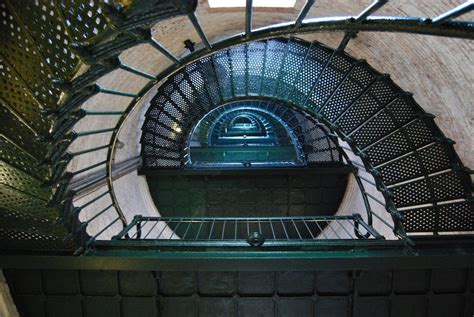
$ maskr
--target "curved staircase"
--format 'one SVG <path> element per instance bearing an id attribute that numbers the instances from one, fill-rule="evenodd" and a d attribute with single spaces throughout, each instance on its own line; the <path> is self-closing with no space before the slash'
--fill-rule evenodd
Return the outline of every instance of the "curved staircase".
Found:
<path id="1" fill-rule="evenodd" d="M 355 59 L 344 52 L 344 48 L 355 33 L 366 31 L 390 31 L 472 38 L 473 23 L 451 21 L 456 17 L 472 9 L 472 1 L 434 19 L 371 17 L 386 1 L 377 1 L 356 17 L 303 21 L 313 2 L 307 1 L 295 22 L 256 30 L 251 29 L 252 7 L 246 9 L 246 33 L 215 43 L 210 43 L 195 13 L 197 1 L 138 1 L 134 3 L 58 1 L 25 4 L 9 0 L 0 3 L 1 31 L 5 36 L 1 50 L 2 104 L 0 111 L 0 176 L 0 235 L 5 248 L 71 249 L 78 246 L 81 253 L 88 244 L 101 236 L 112 236 L 131 223 L 129 214 L 120 209 L 113 187 L 115 169 L 119 162 L 114 162 L 121 130 L 142 97 L 158 82 L 160 86 L 147 113 L 142 143 L 149 145 L 152 152 L 160 143 L 159 139 L 180 137 L 170 128 L 172 122 L 189 128 L 203 114 L 226 103 L 243 100 L 258 100 L 283 104 L 323 125 L 333 137 L 349 144 L 348 150 L 363 160 L 360 168 L 370 173 L 384 199 L 383 205 L 394 220 L 398 234 L 464 232 L 474 230 L 474 217 L 470 174 L 454 151 L 453 142 L 445 137 L 433 120 L 414 100 L 411 95 L 400 88 L 387 76 L 376 71 L 365 61 Z M 201 39 L 203 47 L 182 58 L 176 57 L 151 35 L 151 27 L 157 22 L 179 16 L 187 16 Z M 173 63 L 157 76 L 126 64 L 121 57 L 124 50 L 147 43 Z M 138 92 L 115 90 L 96 82 L 103 76 L 117 69 L 134 74 L 148 81 Z M 336 50 L 317 42 L 306 42 L 291 34 L 341 30 L 347 35 Z M 129 98 L 122 109 L 92 110 L 84 107 L 88 100 L 99 95 Z M 114 212 L 113 222 L 102 224 L 100 230 L 88 233 L 87 226 L 101 215 Z M 97 161 L 73 170 L 71 162 L 84 154 L 95 155 Z M 78 130 L 81 125 L 98 117 L 96 130 Z M 71 149 L 84 136 L 92 139 L 88 147 Z M 77 177 L 94 173 L 98 174 L 76 186 L 71 185 Z M 83 209 L 91 207 L 87 221 L 80 217 Z M 104 126 L 102 122 L 113 123 L 112 127 Z M 148 153 L 144 149 L 145 167 Z"/>

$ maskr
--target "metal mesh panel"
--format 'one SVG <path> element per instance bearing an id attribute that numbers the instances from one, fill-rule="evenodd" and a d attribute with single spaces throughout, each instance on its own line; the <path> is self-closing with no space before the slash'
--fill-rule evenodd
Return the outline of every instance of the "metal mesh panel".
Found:
<path id="1" fill-rule="evenodd" d="M 435 140 L 435 139 L 427 123 L 422 120 L 418 120 L 404 129 L 409 138 L 409 142 L 406 138 L 404 132 L 398 131 L 392 134 L 380 142 L 371 147 L 366 151 L 373 165 L 378 165 L 408 153 L 412 147 L 417 148 L 427 145 Z"/>
<path id="2" fill-rule="evenodd" d="M 442 144 L 436 143 L 436 144 L 418 151 L 418 154 L 423 163 L 424 168 L 426 169 L 427 173 L 433 173 L 441 171 L 447 169 L 452 166 L 451 160 L 449 154 L 447 150 Z"/>
<path id="3" fill-rule="evenodd" d="M 419 205 L 436 201 L 444 201 L 465 198 L 466 194 L 464 188 L 463 183 L 459 175 L 454 172 L 449 172 L 433 176 L 405 184 L 393 187 L 390 189 L 394 195 L 394 202 L 399 207 L 404 207 L 419 204 Z"/>
<path id="4" fill-rule="evenodd" d="M 47 169 L 39 166 L 39 162 L 35 158 L 28 154 L 18 147 L 4 136 L 0 134 L 0 159 L 17 168 L 39 179 L 45 180 L 48 174 Z"/>
<path id="5" fill-rule="evenodd" d="M 265 64 L 265 67 L 262 79 L 261 87 L 261 91 L 260 95 L 267 96 L 274 96 L 275 88 L 278 84 L 279 74 L 280 76 L 280 71 L 285 55 L 287 48 L 287 42 L 283 40 L 277 40 L 273 41 L 268 41 L 267 44 Z"/>
<path id="6" fill-rule="evenodd" d="M 296 104 L 303 104 L 319 76 L 325 65 L 329 59 L 332 51 L 320 45 L 314 45 L 309 49 L 308 56 L 305 62 L 302 66 L 298 80 L 294 84 L 294 89 L 288 99 L 292 101 Z"/>
<path id="7" fill-rule="evenodd" d="M 396 95 L 395 89 L 383 79 L 374 83 L 367 93 L 366 93 L 353 104 L 349 110 L 344 113 L 338 121 L 338 123 L 343 131 L 347 134 L 353 131 L 363 123 L 370 119 L 381 109 L 394 99 Z"/>
<path id="8" fill-rule="evenodd" d="M 246 51 L 248 46 L 244 45 L 231 48 L 228 52 L 229 52 L 231 71 L 229 75 L 231 76 L 233 82 L 232 86 L 234 96 L 245 96 L 247 93 L 247 53 Z"/>
<path id="9" fill-rule="evenodd" d="M 403 223 L 404 227 L 407 232 L 431 232 L 435 231 L 436 217 L 436 211 L 434 207 L 428 207 L 422 208 L 414 209 L 403 211 L 404 219 Z"/>
<path id="10" fill-rule="evenodd" d="M 10 187 L 6 185 L 0 184 L 0 207 L 12 211 L 20 212 L 26 214 L 52 220 L 57 219 L 58 215 L 57 211 L 53 208 L 47 207 L 46 204 L 48 203 L 44 200 L 34 196 L 28 194 Z"/>
<path id="11" fill-rule="evenodd" d="M 248 60 L 247 62 L 248 66 L 248 95 L 259 95 L 260 93 L 261 86 L 265 60 L 266 56 L 265 55 L 267 42 L 253 42 L 248 44 L 247 50 Z"/>
<path id="12" fill-rule="evenodd" d="M 321 113 L 327 117 L 331 121 L 335 120 L 346 108 L 350 106 L 355 99 L 368 87 L 375 78 L 375 73 L 369 69 L 368 65 L 362 64 L 355 67 L 351 72 L 342 85 L 338 88 L 338 92 L 328 101 L 326 106 Z"/>
<path id="13" fill-rule="evenodd" d="M 65 22 L 69 29 L 74 42 L 82 42 L 90 39 L 96 36 L 107 27 L 107 22 L 102 13 L 102 10 L 99 5 L 101 1 L 87 1 L 65 0 L 59 0 L 58 4 L 64 16 Z"/>
<path id="14" fill-rule="evenodd" d="M 162 147 L 170 148 L 173 147 L 177 147 L 178 144 L 177 141 L 171 138 L 161 135 L 154 134 L 153 131 L 149 132 L 150 131 L 145 131 L 143 134 L 143 138 L 142 142 L 143 144 L 156 145 Z"/>
<path id="15" fill-rule="evenodd" d="M 60 12 L 57 8 L 55 2 L 51 1 L 8 1 L 22 21 L 34 41 L 38 49 L 45 58 L 46 63 L 50 66 L 56 76 L 60 78 L 71 78 L 78 61 L 75 55 L 69 49 L 71 39 Z"/>
<path id="16" fill-rule="evenodd" d="M 35 231 L 10 229 L 0 229 L 0 248 L 5 249 L 27 249 L 29 250 L 34 249 L 57 250 L 67 250 L 71 251 L 75 249 L 73 241 L 66 241 L 63 236 L 59 237 L 51 234 L 43 233 L 39 233 Z"/>
<path id="17" fill-rule="evenodd" d="M 41 106 L 31 93 L 25 82 L 21 78 L 2 56 L 0 56 L 0 76 L 6 80 L 1 80 L 0 87 L 2 93 L 2 97 L 8 105 L 16 111 L 28 125 L 32 127 L 36 131 L 43 134 L 49 130 L 50 123 L 43 118 L 40 112 Z"/>
<path id="18" fill-rule="evenodd" d="M 199 100 L 196 101 L 199 106 L 202 110 L 200 111 L 206 112 L 214 106 L 213 98 L 207 88 L 206 82 L 206 78 L 204 78 L 201 69 L 197 63 L 189 65 L 187 70 L 189 74 L 188 80 L 188 84 L 191 88 L 193 93 L 198 96 L 194 96 Z"/>
<path id="19" fill-rule="evenodd" d="M 365 151 L 370 159 L 371 163 L 375 166 L 388 161 L 409 152 L 411 148 L 402 132 L 396 132 L 382 141 L 376 144 L 367 150 Z"/>
<path id="20" fill-rule="evenodd" d="M 22 171 L 21 171 L 10 165 L 0 160 L 0 184 L 4 184 L 30 194 L 38 197 L 45 200 L 45 201 L 50 198 L 50 189 L 41 188 L 41 182 Z"/>
<path id="21" fill-rule="evenodd" d="M 388 134 L 392 131 L 396 129 L 397 127 L 390 115 L 385 111 L 383 111 L 360 129 L 355 132 L 352 136 L 356 143 L 357 143 L 358 147 L 363 148 L 376 141 Z"/>
<path id="22" fill-rule="evenodd" d="M 451 168 L 451 163 L 445 149 L 439 144 L 435 144 L 417 151 L 417 154 L 411 154 L 398 160 L 394 161 L 382 166 L 377 170 L 380 172 L 381 178 L 386 185 L 390 185 L 397 182 L 401 182 L 423 176 L 425 170 L 429 174 L 445 170 Z"/>
<path id="23" fill-rule="evenodd" d="M 439 232 L 462 231 L 470 231 L 474 230 L 474 212 L 472 203 L 468 202 L 459 202 L 450 204 L 440 205 L 436 207 L 429 207 L 417 208 L 404 211 L 404 224 L 406 232 Z"/>
<path id="24" fill-rule="evenodd" d="M 278 88 L 276 95 L 277 96 L 285 100 L 293 88 L 294 82 L 298 77 L 305 59 L 306 55 L 308 51 L 308 43 L 298 40 L 292 40 L 288 45 L 288 52 L 284 64 L 282 65 Z"/>
<path id="25" fill-rule="evenodd" d="M 67 234 L 65 226 L 56 222 L 56 220 L 52 221 L 44 218 L 41 214 L 38 214 L 38 217 L 33 216 L 16 211 L 0 208 L 0 212 L 2 213 L 2 217 L 0 217 L 0 228 L 6 228 L 4 229 L 15 228 L 16 230 L 29 231 L 33 231 L 40 234 L 45 234 L 57 236 L 66 236 Z"/>
<path id="26" fill-rule="evenodd" d="M 4 36 L 1 51 L 1 55 L 8 60 L 9 64 L 14 65 L 16 70 L 22 77 L 33 92 L 34 96 L 43 103 L 49 105 L 55 105 L 60 93 L 50 87 L 50 82 L 53 78 L 52 73 L 40 51 L 35 46 L 24 27 L 18 23 L 14 16 L 10 11 L 5 2 L 0 2 L 0 14 L 4 20 L 0 24 L 0 33 Z"/>
<path id="27" fill-rule="evenodd" d="M 438 206 L 439 212 L 438 231 L 470 231 L 474 230 L 474 213 L 473 204 L 470 202 L 461 202 L 461 203 L 442 205 L 443 206 Z"/>
<path id="28" fill-rule="evenodd" d="M 419 177 L 424 175 L 422 165 L 421 167 L 418 158 L 414 155 L 410 155 L 398 160 L 392 162 L 379 168 L 377 168 L 385 185 L 390 185 L 395 183 L 404 181 Z"/>
<path id="29" fill-rule="evenodd" d="M 433 131 L 431 124 L 424 120 L 419 120 L 412 124 L 405 129 L 408 136 L 411 142 L 415 148 L 418 148 L 428 144 L 436 140 L 436 136 Z"/>
<path id="30" fill-rule="evenodd" d="M 402 207 L 411 206 L 415 205 L 428 203 L 432 201 L 433 197 L 430 190 L 430 186 L 426 179 L 423 179 L 406 184 L 390 188 L 390 189 L 393 194 L 393 198 L 394 202 L 397 207 Z"/>
<path id="31" fill-rule="evenodd" d="M 203 84 L 206 88 L 209 94 L 213 104 L 216 105 L 221 104 L 223 100 L 222 99 L 220 88 L 214 68 L 214 65 L 212 61 L 212 57 L 205 57 L 199 61 L 200 69 L 203 80 Z"/>
<path id="32" fill-rule="evenodd" d="M 46 150 L 44 145 L 39 144 L 36 140 L 36 135 L 25 125 L 19 120 L 0 102 L 0 132 L 5 135 L 13 142 L 24 150 L 31 154 L 36 158 L 40 159 L 44 157 Z"/>
<path id="33" fill-rule="evenodd" d="M 460 174 L 452 171 L 429 177 L 432 184 L 435 197 L 436 201 L 444 201 L 465 198 L 467 198 L 463 181 Z"/>
<path id="34" fill-rule="evenodd" d="M 355 61 L 347 56 L 336 52 L 329 64 L 323 72 L 314 89 L 311 93 L 308 100 L 308 105 L 312 110 L 318 111 L 342 82 L 347 74 L 351 69 Z"/>
<path id="35" fill-rule="evenodd" d="M 212 56 L 214 67 L 217 77 L 218 82 L 221 90 L 222 96 L 224 100 L 229 99 L 233 97 L 232 79 L 230 76 L 231 72 L 231 68 L 230 61 L 228 55 L 226 51 L 221 51 L 223 52 L 218 52 Z"/>

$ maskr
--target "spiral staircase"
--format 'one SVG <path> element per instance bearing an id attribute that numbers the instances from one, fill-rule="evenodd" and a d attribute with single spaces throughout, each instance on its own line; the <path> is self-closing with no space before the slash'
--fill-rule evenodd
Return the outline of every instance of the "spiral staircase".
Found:
<path id="1" fill-rule="evenodd" d="M 344 52 L 349 42 L 361 32 L 394 32 L 474 39 L 474 23 L 454 20 L 473 9 L 474 3 L 470 0 L 435 18 L 373 17 L 388 1 L 377 0 L 353 17 L 305 19 L 316 1 L 307 0 L 294 21 L 253 30 L 253 1 L 246 0 L 244 33 L 210 42 L 196 12 L 198 1 L 57 1 L 19 2 L 7 0 L 0 2 L 2 36 L 1 62 L 2 92 L 0 115 L 0 243 L 4 268 L 16 269 L 22 256 L 37 257 L 41 267 L 88 269 L 108 269 L 130 269 L 131 262 L 151 257 L 151 262 L 138 262 L 145 269 L 168 269 L 193 270 L 211 265 L 218 271 L 231 268 L 234 263 L 258 271 L 285 270 L 285 264 L 293 263 L 289 270 L 312 270 L 323 267 L 317 259 L 337 250 L 348 260 L 354 251 L 395 259 L 393 265 L 410 266 L 411 257 L 424 256 L 417 266 L 425 269 L 436 258 L 449 267 L 449 256 L 472 273 L 474 219 L 471 170 L 463 165 L 450 140 L 410 94 L 366 62 Z M 137 175 L 191 175 L 203 173 L 202 168 L 226 171 L 222 164 L 195 163 L 192 142 L 209 145 L 222 133 L 225 121 L 250 111 L 272 135 L 285 134 L 298 160 L 272 160 L 267 166 L 290 172 L 292 167 L 303 168 L 304 173 L 350 173 L 349 184 L 359 198 L 347 194 L 337 212 L 331 215 L 265 216 L 166 216 L 143 197 L 127 197 L 127 187 L 143 185 Z M 186 44 L 189 50 L 178 57 L 153 36 L 155 25 L 187 17 L 201 42 Z M 166 58 L 170 62 L 157 73 L 133 66 L 133 48 L 147 46 L 149 54 Z M 297 37 L 320 32 L 344 32 L 344 37 L 337 48 Z M 106 77 L 123 72 L 134 75 L 134 79 L 109 88 Z M 77 259 L 52 262 L 46 259 L 48 255 Z M 372 266 L 348 262 L 342 270 Z M 20 280 L 14 271 L 6 274 L 12 284 Z M 272 268 L 258 257 L 275 259 L 276 266 Z M 180 314 L 176 309 L 162 315 Z M 305 258 L 314 260 L 304 268 Z M 176 283 L 182 277 L 167 277 Z M 463 313 L 468 314 L 469 304 L 465 304 Z M 280 126 L 279 132 L 268 128 Z M 248 171 L 254 167 L 244 162 Z M 473 292 L 466 289 L 466 299 Z M 124 261 L 114 267 L 113 261 Z"/>

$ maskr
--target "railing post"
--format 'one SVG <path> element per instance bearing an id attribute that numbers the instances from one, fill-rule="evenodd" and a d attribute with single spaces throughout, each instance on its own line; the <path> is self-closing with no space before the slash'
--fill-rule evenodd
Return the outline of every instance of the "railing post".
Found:
<path id="1" fill-rule="evenodd" d="M 377 230 L 365 222 L 360 214 L 353 214 L 354 221 L 358 224 L 359 224 L 371 235 L 376 239 L 385 239 L 381 234 L 377 232 Z"/>
<path id="2" fill-rule="evenodd" d="M 361 22 L 388 2 L 388 0 L 375 0 L 372 4 L 368 6 L 365 10 L 360 13 L 357 17 L 353 18 L 353 22 Z M 358 32 L 354 31 L 355 32 L 345 32 L 345 34 L 342 40 L 337 49 L 339 51 L 344 51 L 347 46 L 350 40 L 357 37 Z"/>
<path id="3" fill-rule="evenodd" d="M 135 215 L 135 216 L 131 222 L 126 226 L 116 235 L 111 238 L 113 240 L 119 240 L 125 236 L 126 235 L 128 235 L 128 232 L 143 219 L 141 215 Z"/>

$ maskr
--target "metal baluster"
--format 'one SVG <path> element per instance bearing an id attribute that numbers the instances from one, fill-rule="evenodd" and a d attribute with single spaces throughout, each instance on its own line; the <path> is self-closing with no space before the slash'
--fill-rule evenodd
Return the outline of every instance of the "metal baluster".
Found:
<path id="1" fill-rule="evenodd" d="M 156 239 L 157 240 L 159 240 L 160 237 L 168 226 L 168 224 L 164 221 L 163 220 L 164 225 L 162 230 L 160 232 Z"/>
<path id="2" fill-rule="evenodd" d="M 448 22 L 453 19 L 462 15 L 469 12 L 474 9 L 474 2 L 473 0 L 469 0 L 453 9 L 446 12 L 432 19 L 431 23 L 435 25 L 443 24 L 444 23 Z"/>
<path id="3" fill-rule="evenodd" d="M 357 230 L 358 235 L 356 234 L 359 238 L 360 239 L 367 239 L 368 237 L 368 233 L 367 235 L 362 233 L 359 229 L 358 227 L 358 223 L 355 218 L 354 220 L 353 218 L 354 223 L 353 227 L 356 232 Z M 373 213 L 374 215 L 376 214 L 374 213 Z"/>
<path id="4" fill-rule="evenodd" d="M 224 240 L 225 234 L 226 219 L 225 221 L 224 219 L 223 224 L 221 238 L 221 240 Z"/>
<path id="5" fill-rule="evenodd" d="M 359 22 L 364 20 L 371 15 L 376 11 L 382 7 L 382 6 L 388 2 L 388 0 L 376 0 L 371 4 L 354 19 L 358 22 Z"/>
<path id="6" fill-rule="evenodd" d="M 108 210 L 114 205 L 112 204 L 109 205 L 101 210 L 101 211 L 96 214 L 91 218 L 86 221 L 86 223 L 90 223 L 91 222 L 97 218 Z"/>
<path id="7" fill-rule="evenodd" d="M 122 115 L 126 113 L 125 111 L 94 111 L 86 110 L 82 109 L 82 111 L 84 111 L 86 116 L 101 115 Z"/>
<path id="8" fill-rule="evenodd" d="M 280 222 L 284 231 L 285 235 L 287 240 L 290 240 L 289 236 L 286 229 L 282 219 L 280 219 Z"/>
<path id="9" fill-rule="evenodd" d="M 273 237 L 274 240 L 276 240 L 276 237 L 272 221 L 270 218 L 269 221 Z"/>
<path id="10" fill-rule="evenodd" d="M 375 187 L 377 187 L 377 185 L 373 182 L 369 180 L 362 176 L 358 173 L 358 174 L 357 176 L 362 180 L 374 186 Z"/>
<path id="11" fill-rule="evenodd" d="M 108 129 L 103 129 L 95 130 L 80 132 L 72 132 L 74 133 L 76 137 L 81 137 L 90 135 L 97 134 L 105 133 L 114 131 L 117 128 L 106 128 Z"/>
<path id="12" fill-rule="evenodd" d="M 348 236 L 350 238 L 352 238 L 352 236 L 348 230 L 347 232 L 347 230 L 341 223 L 345 220 L 335 220 L 337 223 L 344 231 Z"/>
<path id="13" fill-rule="evenodd" d="M 200 225 L 198 229 L 198 231 L 196 235 L 194 240 L 197 240 L 201 231 L 204 221 L 202 220 L 200 220 Z"/>
<path id="14" fill-rule="evenodd" d="M 327 239 L 328 238 L 326 234 L 325 234 L 323 229 L 322 228 L 319 224 L 317 219 L 315 218 L 313 218 L 314 221 L 316 225 L 325 239 Z"/>
<path id="15" fill-rule="evenodd" d="M 105 196 L 110 192 L 108 190 L 94 198 L 88 202 L 76 208 L 81 210 L 92 204 L 97 201 L 101 198 Z"/>
<path id="16" fill-rule="evenodd" d="M 121 219 L 119 218 L 121 217 L 118 217 L 108 225 L 105 227 L 98 233 L 92 237 L 89 241 L 93 241 L 94 240 L 108 229 L 114 224 Z"/>
<path id="17" fill-rule="evenodd" d="M 303 219 L 303 222 L 306 228 L 310 234 L 313 240 L 315 239 L 315 238 L 312 232 L 306 222 L 306 219 Z"/>
<path id="18" fill-rule="evenodd" d="M 183 240 L 184 240 L 190 228 L 192 223 L 192 218 L 191 220 L 190 218 L 189 223 L 182 237 L 180 238 Z"/>
<path id="19" fill-rule="evenodd" d="M 340 239 L 340 236 L 338 234 L 329 221 L 326 220 L 327 227 L 331 227 L 330 228 L 334 234 L 335 234 L 337 239 Z"/>
<path id="20" fill-rule="evenodd" d="M 114 95 L 129 97 L 134 97 L 132 98 L 138 97 L 138 95 L 134 93 L 125 91 L 118 90 L 102 87 L 96 84 L 99 92 L 102 93 Z"/>
<path id="21" fill-rule="evenodd" d="M 149 42 L 150 44 L 162 54 L 170 60 L 176 65 L 179 65 L 180 63 L 179 59 L 177 58 L 170 52 L 165 48 L 157 41 L 152 37 L 150 37 Z"/>
<path id="22" fill-rule="evenodd" d="M 176 226 L 173 230 L 173 233 L 171 235 L 168 240 L 171 240 L 174 235 L 175 235 L 176 231 L 182 222 L 182 218 L 180 218 Z"/>
<path id="23" fill-rule="evenodd" d="M 361 22 L 365 20 L 372 14 L 380 8 L 386 3 L 389 1 L 387 0 L 376 0 L 371 4 L 363 11 L 356 17 L 355 17 L 353 21 L 356 22 Z M 337 49 L 339 51 L 344 51 L 347 46 L 350 40 L 356 37 L 358 32 L 356 31 L 351 31 L 345 33 L 344 37 L 339 45 Z"/>
<path id="24" fill-rule="evenodd" d="M 370 233 L 374 238 L 379 239 L 383 238 L 373 227 L 368 225 L 362 218 L 361 215 L 357 214 L 355 214 L 353 215 L 356 220 L 358 224 L 362 225 L 366 231 Z"/>
<path id="25" fill-rule="evenodd" d="M 393 226 L 387 222 L 375 212 L 373 211 L 372 210 L 372 214 L 383 223 L 388 227 L 392 229 L 393 230 L 395 229 L 394 226 Z"/>
<path id="26" fill-rule="evenodd" d="M 357 32 L 346 32 L 344 35 L 343 39 L 341 41 L 336 50 L 339 51 L 344 51 L 348 44 L 350 40 L 357 37 Z"/>
<path id="27" fill-rule="evenodd" d="M 314 5 L 315 1 L 316 0 L 307 0 L 305 4 L 298 15 L 295 21 L 295 28 L 300 28 L 302 24 L 302 20 L 303 21 L 313 5 Z"/>
<path id="28" fill-rule="evenodd" d="M 302 240 L 302 237 L 296 225 L 296 224 L 292 218 L 291 217 L 291 221 L 295 229 L 300 240 Z"/>
<path id="29" fill-rule="evenodd" d="M 143 230 L 145 227 L 148 222 L 149 224 L 149 220 L 147 219 L 143 222 L 145 223 L 141 222 L 140 221 L 137 225 L 136 234 L 136 240 L 141 239 Z"/>
<path id="30" fill-rule="evenodd" d="M 150 229 L 146 235 L 145 235 L 143 239 L 147 239 L 149 235 L 158 224 L 160 222 L 158 221 L 159 220 L 155 221 L 155 223 Z"/>
<path id="31" fill-rule="evenodd" d="M 251 34 L 252 26 L 252 20 L 253 0 L 246 0 L 246 23 L 245 34 L 246 38 L 250 38 Z"/>
<path id="32" fill-rule="evenodd" d="M 125 64 L 121 61 L 120 60 L 119 68 L 139 76 L 146 78 L 146 79 L 155 80 L 157 79 L 157 77 L 141 70 L 130 66 Z"/>
<path id="33" fill-rule="evenodd" d="M 72 175 L 69 177 L 75 176 L 82 173 L 92 169 L 99 166 L 107 163 L 107 160 L 105 160 L 100 162 L 99 162 L 95 164 L 91 165 L 87 167 L 70 173 L 65 175 Z"/>
<path id="34" fill-rule="evenodd" d="M 211 240 L 213 230 L 215 223 L 215 219 L 213 219 L 211 227 L 208 238 L 208 240 Z"/>
<path id="35" fill-rule="evenodd" d="M 363 193 L 373 200 L 379 204 L 383 207 L 386 208 L 386 207 L 385 203 L 382 202 L 378 199 L 369 193 L 365 191 Z"/>
<path id="36" fill-rule="evenodd" d="M 196 31 L 200 37 L 203 43 L 208 50 L 210 50 L 212 47 L 207 38 L 207 37 L 204 32 L 197 16 L 195 12 L 190 12 L 188 15 L 188 16 L 194 27 Z"/>

